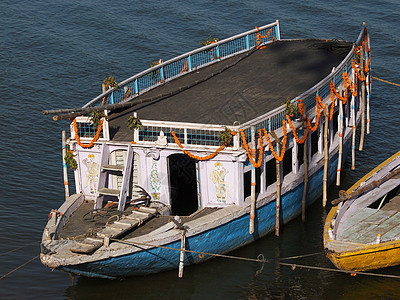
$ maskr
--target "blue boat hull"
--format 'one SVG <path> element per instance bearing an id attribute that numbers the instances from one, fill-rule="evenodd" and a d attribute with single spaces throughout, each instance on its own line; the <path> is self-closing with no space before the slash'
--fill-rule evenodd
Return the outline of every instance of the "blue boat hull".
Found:
<path id="1" fill-rule="evenodd" d="M 248 244 L 275 230 L 276 208 L 276 202 L 272 201 L 256 209 L 255 226 L 254 234 L 249 234 L 249 214 L 244 215 L 219 226 L 186 238 L 186 249 L 201 252 L 223 254 Z M 117 278 L 151 274 L 178 268 L 180 251 L 156 247 L 126 255 L 72 266 L 65 266 L 60 269 L 76 274 L 92 277 Z M 303 183 L 281 196 L 281 203 L 280 222 L 285 224 L 301 214 L 304 183 Z M 323 166 L 309 178 L 307 192 L 307 205 L 309 205 L 322 195 Z M 211 258 L 211 256 L 185 252 L 185 265 L 199 263 Z M 330 184 L 335 180 L 338 161 L 338 155 L 334 154 L 329 163 L 328 174 L 328 183 Z M 343 158 L 345 158 L 350 149 L 351 143 L 350 138 L 343 146 Z M 179 250 L 181 246 L 180 240 L 162 246 Z"/>

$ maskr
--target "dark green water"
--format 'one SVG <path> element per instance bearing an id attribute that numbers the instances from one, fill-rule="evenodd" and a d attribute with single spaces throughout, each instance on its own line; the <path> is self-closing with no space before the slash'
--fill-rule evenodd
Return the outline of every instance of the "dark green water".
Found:
<path id="1" fill-rule="evenodd" d="M 282 38 L 335 38 L 355 41 L 364 20 L 367 24 L 372 43 L 372 68 L 373 76 L 400 83 L 400 55 L 399 46 L 400 4 L 397 0 L 377 1 L 256 1 L 170 1 L 150 2 L 134 1 L 47 1 L 43 0 L 0 2 L 0 88 L 2 92 L 0 109 L 0 277 L 33 258 L 39 254 L 39 243 L 50 209 L 59 207 L 64 198 L 61 163 L 61 130 L 67 128 L 68 122 L 56 122 L 41 114 L 41 110 L 81 106 L 100 92 L 102 79 L 112 74 L 119 82 L 148 67 L 151 61 L 161 58 L 165 60 L 195 48 L 210 35 L 224 38 L 280 19 Z M 273 262 L 265 265 L 261 274 L 254 276 L 262 265 L 250 262 L 222 259 L 215 259 L 203 264 L 185 268 L 183 279 L 178 279 L 176 271 L 150 276 L 114 281 L 77 277 L 71 280 L 66 273 L 48 270 L 37 259 L 0 280 L 0 299 L 153 299 L 160 298 L 191 299 L 400 299 L 400 280 L 358 275 L 354 277 L 336 272 L 285 267 Z M 399 150 L 400 123 L 397 118 L 400 107 L 400 88 L 373 80 L 371 106 L 371 134 L 366 137 L 364 152 L 357 152 L 357 170 L 351 171 L 347 162 L 343 176 L 343 189 L 348 187 L 364 174 L 386 158 Z M 269 236 L 232 253 L 234 255 L 255 258 L 261 253 L 272 259 L 316 253 L 316 255 L 295 260 L 297 264 L 334 268 L 323 254 L 322 233 L 324 218 L 327 213 L 318 201 L 307 212 L 306 222 L 296 219 L 282 229 L 280 237 Z M 400 266 L 378 271 L 378 273 L 400 275 Z M 339 189 L 332 187 L 329 194 L 330 200 L 336 197 Z M 22 246 L 18 251 L 8 252 Z"/>

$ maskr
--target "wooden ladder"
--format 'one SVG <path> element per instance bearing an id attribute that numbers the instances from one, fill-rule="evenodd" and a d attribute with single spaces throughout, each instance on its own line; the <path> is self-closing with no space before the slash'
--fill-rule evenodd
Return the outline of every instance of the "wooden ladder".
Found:
<path id="1" fill-rule="evenodd" d="M 101 157 L 101 165 L 99 173 L 97 193 L 96 198 L 95 209 L 102 208 L 103 198 L 105 195 L 115 197 L 118 199 L 118 210 L 123 211 L 124 209 L 129 187 L 132 164 L 133 155 L 133 151 L 130 145 L 125 146 L 121 146 L 118 148 L 113 148 L 113 151 L 118 150 L 126 150 L 126 157 L 124 163 L 121 165 L 114 164 L 109 164 L 110 158 L 110 147 L 104 143 L 102 148 Z M 116 187 L 112 186 L 111 174 L 118 174 L 122 175 L 122 181 L 120 187 Z"/>

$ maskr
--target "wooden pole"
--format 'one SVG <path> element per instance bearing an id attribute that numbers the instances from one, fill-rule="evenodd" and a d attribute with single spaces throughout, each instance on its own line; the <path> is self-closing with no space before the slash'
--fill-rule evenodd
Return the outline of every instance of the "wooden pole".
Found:
<path id="1" fill-rule="evenodd" d="M 303 152 L 304 172 L 304 185 L 302 203 L 302 221 L 305 222 L 306 201 L 307 190 L 308 184 L 308 150 L 307 152 L 308 146 L 308 136 L 307 136 L 304 142 L 303 147 Z M 303 130 L 306 130 L 307 126 L 306 116 L 303 116 Z M 304 111 L 306 111 L 306 107 L 304 107 Z M 311 135 L 311 130 L 310 133 Z"/>
<path id="2" fill-rule="evenodd" d="M 360 138 L 359 151 L 362 151 L 363 149 L 364 138 L 365 132 L 365 80 L 363 81 L 360 80 L 361 88 L 361 133 Z M 361 46 L 360 53 L 360 70 L 361 78 L 365 77 L 364 76 L 364 51 L 362 47 Z"/>
<path id="3" fill-rule="evenodd" d="M 66 151 L 67 151 L 66 146 L 66 131 L 63 130 L 62 133 L 62 152 L 63 170 L 63 175 L 65 191 L 65 198 L 68 199 L 69 197 L 69 190 L 68 177 L 67 166 L 65 161 Z"/>
<path id="4" fill-rule="evenodd" d="M 281 184 L 280 165 L 280 161 L 276 159 L 276 189 L 277 187 L 276 194 L 276 216 L 275 235 L 279 237 L 280 224 L 280 220 L 279 222 L 280 216 L 280 210 L 281 190 Z M 274 137 L 276 145 L 276 152 L 277 156 L 280 156 L 280 140 L 277 136 L 274 131 L 271 131 L 271 135 Z"/>
<path id="5" fill-rule="evenodd" d="M 256 205 L 255 204 L 255 187 L 256 183 L 255 168 L 252 164 L 251 169 L 251 197 L 250 216 L 249 233 L 252 234 L 254 233 L 254 229 L 255 209 Z M 256 153 L 255 132 L 255 128 L 253 125 L 251 128 L 251 154 L 254 160 L 256 159 Z"/>
<path id="6" fill-rule="evenodd" d="M 181 230 L 181 246 L 180 257 L 179 268 L 178 277 L 181 278 L 183 277 L 184 259 L 185 249 L 185 240 L 186 230 Z"/>
<path id="7" fill-rule="evenodd" d="M 328 162 L 329 157 L 328 144 L 328 132 L 329 120 L 328 111 L 327 113 L 328 108 L 324 109 L 325 122 L 324 131 L 324 164 L 323 183 L 323 207 L 326 207 L 327 197 L 327 182 Z"/>
<path id="8" fill-rule="evenodd" d="M 341 100 L 339 99 L 338 98 L 339 104 L 339 120 L 338 124 L 339 130 L 338 129 L 339 137 L 339 146 L 338 161 L 337 172 L 336 185 L 339 186 L 340 186 L 340 182 L 342 162 L 343 142 L 343 104 Z"/>
<path id="9" fill-rule="evenodd" d="M 366 77 L 366 82 L 367 100 L 367 108 L 366 106 L 367 112 L 367 134 L 370 134 L 370 86 L 370 75 L 368 72 L 368 75 Z"/>
<path id="10" fill-rule="evenodd" d="M 352 95 L 351 102 L 351 111 L 352 129 L 352 170 L 356 169 L 355 168 L 355 150 L 356 132 L 356 122 L 355 103 L 355 96 Z M 352 82 L 355 82 L 355 76 L 358 76 L 355 74 L 353 75 L 354 81 Z"/>

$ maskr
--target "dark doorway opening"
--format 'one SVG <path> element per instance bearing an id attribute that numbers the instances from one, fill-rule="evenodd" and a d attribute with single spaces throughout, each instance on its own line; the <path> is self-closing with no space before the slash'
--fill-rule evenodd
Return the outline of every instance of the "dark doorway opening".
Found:
<path id="1" fill-rule="evenodd" d="M 185 154 L 173 154 L 168 157 L 169 183 L 170 187 L 171 209 L 172 215 L 176 215 L 187 216 L 195 212 L 198 208 L 197 182 L 196 177 L 196 161 Z"/>

